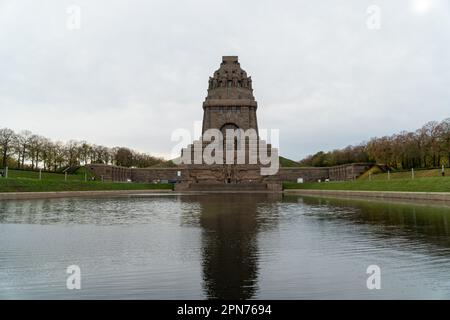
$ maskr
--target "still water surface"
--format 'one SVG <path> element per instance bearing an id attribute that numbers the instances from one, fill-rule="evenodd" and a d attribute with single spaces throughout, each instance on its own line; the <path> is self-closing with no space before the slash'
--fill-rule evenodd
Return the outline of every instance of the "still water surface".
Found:
<path id="1" fill-rule="evenodd" d="M 238 194 L 203 194 L 199 195 L 161 195 L 128 197 L 124 198 L 19 200 L 0 202 L 0 298 L 82 299 L 111 298 L 134 299 L 205 299 L 209 298 L 298 299 L 382 299 L 401 298 L 408 299 L 425 298 L 450 299 L 450 207 L 316 198 L 311 197 Z M 81 268 L 81 290 L 66 289 L 67 267 L 75 264 Z M 381 290 L 368 290 L 366 284 L 368 266 L 376 264 L 381 268 Z"/>

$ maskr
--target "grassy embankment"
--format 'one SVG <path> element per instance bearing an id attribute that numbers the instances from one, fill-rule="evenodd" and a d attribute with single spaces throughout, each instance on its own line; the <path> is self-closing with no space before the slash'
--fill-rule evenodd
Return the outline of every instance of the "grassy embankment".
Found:
<path id="1" fill-rule="evenodd" d="M 0 178 L 0 192 L 34 192 L 57 191 L 76 191 L 111 190 L 135 190 L 158 189 L 172 189 L 174 185 L 170 184 L 133 183 L 117 182 L 111 182 L 91 181 L 92 176 L 88 171 L 87 176 L 87 181 L 85 181 L 85 175 L 84 168 L 80 168 L 73 174 L 67 174 L 67 181 L 65 181 L 65 175 L 61 173 L 42 172 L 42 179 L 39 181 L 39 172 L 34 171 L 16 170 L 8 170 L 8 178 Z"/>
<path id="2" fill-rule="evenodd" d="M 280 167 L 299 167 L 300 165 L 301 164 L 293 160 L 280 156 L 279 157 L 279 163 Z"/>
<path id="3" fill-rule="evenodd" d="M 379 173 L 373 172 L 370 176 L 370 180 L 368 172 L 355 181 L 336 182 L 306 183 L 301 184 L 295 183 L 283 183 L 283 189 L 305 189 L 328 190 L 350 190 L 373 191 L 397 191 L 420 192 L 450 192 L 450 176 L 442 177 L 440 169 L 434 169 L 430 170 L 415 170 L 413 180 L 411 171 L 403 172 L 397 172 L 391 173 L 388 180 L 388 173 Z M 446 175 L 450 175 L 450 170 L 447 169 Z"/>

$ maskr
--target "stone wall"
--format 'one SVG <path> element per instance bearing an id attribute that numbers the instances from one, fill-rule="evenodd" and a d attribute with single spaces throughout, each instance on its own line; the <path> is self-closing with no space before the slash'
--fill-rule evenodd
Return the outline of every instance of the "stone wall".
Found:
<path id="1" fill-rule="evenodd" d="M 184 169 L 180 168 L 152 168 L 146 169 L 142 168 L 132 169 L 132 181 L 141 182 L 151 182 L 167 180 L 168 181 L 175 181 L 181 178 L 177 176 L 177 172 L 180 172 L 182 177 L 183 175 Z"/>
<path id="2" fill-rule="evenodd" d="M 133 169 L 124 167 L 107 165 L 99 164 L 91 164 L 86 167 L 89 169 L 95 174 L 98 180 L 107 181 L 124 181 L 131 180 L 132 174 Z"/>
<path id="3" fill-rule="evenodd" d="M 330 167 L 329 170 L 329 179 L 332 181 L 337 181 L 354 180 L 373 166 L 373 164 L 367 163 L 355 163 L 351 164 L 347 164 L 338 166 Z"/>
<path id="4" fill-rule="evenodd" d="M 99 180 L 108 181 L 113 181 L 124 182 L 128 181 L 137 182 L 155 182 L 163 180 L 177 180 L 177 171 L 185 171 L 181 168 L 128 168 L 117 166 L 106 165 L 100 164 L 91 164 L 87 166 L 96 176 Z"/>
<path id="5" fill-rule="evenodd" d="M 115 181 L 152 182 L 156 182 L 164 180 L 171 181 L 202 183 L 226 183 L 229 176 L 231 178 L 230 182 L 234 183 L 269 182 L 282 181 L 297 182 L 297 179 L 302 178 L 304 182 L 314 182 L 320 180 L 330 179 L 330 181 L 342 181 L 355 179 L 371 167 L 371 164 L 363 163 L 358 163 L 331 167 L 281 167 L 276 175 L 272 176 L 261 176 L 259 167 L 248 165 L 240 165 L 232 166 L 232 172 L 227 172 L 223 166 L 218 165 L 204 166 L 206 165 L 190 166 L 183 166 L 171 168 L 129 168 L 98 164 L 92 164 L 87 167 L 100 179 L 107 181 Z"/>
<path id="6" fill-rule="evenodd" d="M 278 174 L 269 178 L 269 180 L 274 180 L 286 182 L 297 182 L 297 178 L 302 178 L 304 182 L 315 182 L 319 180 L 319 179 L 323 181 L 329 177 L 329 168 L 307 167 L 281 167 L 278 172 Z"/>

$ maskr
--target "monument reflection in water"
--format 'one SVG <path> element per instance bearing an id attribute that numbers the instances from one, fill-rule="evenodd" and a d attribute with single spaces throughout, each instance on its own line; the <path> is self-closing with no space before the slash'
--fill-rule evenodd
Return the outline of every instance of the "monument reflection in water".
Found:
<path id="1" fill-rule="evenodd" d="M 101 198 L 0 201 L 0 298 L 67 299 L 202 299 L 328 299 L 383 299 L 450 298 L 450 208 L 445 206 L 405 204 L 359 200 L 345 200 L 250 193 L 221 194 L 135 196 L 130 198 Z M 82 273 L 82 290 L 66 290 L 66 267 L 73 264 L 79 265 Z M 379 265 L 382 272 L 382 290 L 368 290 L 366 268 L 373 264 Z"/>
<path id="2" fill-rule="evenodd" d="M 267 231 L 277 225 L 277 214 L 275 205 L 271 205 L 270 216 L 260 210 L 266 208 L 270 203 L 274 204 L 282 198 L 281 194 L 247 194 L 243 193 L 238 196 L 231 194 L 211 194 L 207 196 L 190 196 L 182 200 L 197 203 L 201 206 L 197 223 L 202 229 L 201 237 L 202 249 L 203 286 L 206 297 L 221 299 L 249 299 L 254 297 L 258 286 L 258 241 L 257 237 L 259 232 Z"/>

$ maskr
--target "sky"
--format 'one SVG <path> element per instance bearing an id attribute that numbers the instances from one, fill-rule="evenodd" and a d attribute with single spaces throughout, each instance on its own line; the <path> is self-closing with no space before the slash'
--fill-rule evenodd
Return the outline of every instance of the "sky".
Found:
<path id="1" fill-rule="evenodd" d="M 439 121 L 450 117 L 450 2 L 443 0 L 370 0 L 269 1 L 161 0 L 77 0 L 0 0 L 0 126 L 18 131 L 26 129 L 56 141 L 83 140 L 107 146 L 126 146 L 138 151 L 169 158 L 176 141 L 171 141 L 172 132 L 177 129 L 193 130 L 195 121 L 202 121 L 202 104 L 207 93 L 208 78 L 219 66 L 222 55 L 238 55 L 242 67 L 253 79 L 254 94 L 258 103 L 258 128 L 279 129 L 279 149 L 282 156 L 297 160 L 321 150 L 330 150 L 366 141 L 372 137 L 388 135 L 405 130 L 414 130 L 431 120 Z"/>

